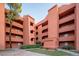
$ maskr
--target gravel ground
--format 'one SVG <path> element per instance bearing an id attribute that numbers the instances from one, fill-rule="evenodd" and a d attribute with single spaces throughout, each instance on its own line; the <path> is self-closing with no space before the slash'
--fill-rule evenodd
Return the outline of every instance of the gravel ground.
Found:
<path id="1" fill-rule="evenodd" d="M 4 51 L 0 51 L 0 56 L 47 56 L 45 54 L 41 54 L 37 53 L 24 50 L 20 49 L 16 48 L 18 49 L 7 49 Z"/>

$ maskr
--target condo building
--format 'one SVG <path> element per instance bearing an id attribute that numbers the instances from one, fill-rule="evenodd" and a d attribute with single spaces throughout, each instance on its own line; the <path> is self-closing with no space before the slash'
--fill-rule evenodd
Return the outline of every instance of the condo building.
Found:
<path id="1" fill-rule="evenodd" d="M 23 27 L 24 35 L 24 45 L 34 45 L 35 43 L 35 22 L 34 18 L 28 15 L 24 15 L 26 16 L 23 16 L 23 25 L 24 29 Z"/>
<path id="2" fill-rule="evenodd" d="M 72 46 L 76 49 L 79 50 L 79 10 L 78 12 L 79 8 L 79 4 L 71 4 L 67 6 L 63 6 L 59 8 L 59 46 L 68 45 Z"/>
<path id="3" fill-rule="evenodd" d="M 50 48 L 54 49 L 62 47 L 66 45 L 72 46 L 73 47 L 77 50 L 79 50 L 79 10 L 78 12 L 79 8 L 79 4 L 70 4 L 68 5 L 64 5 L 60 7 L 59 7 L 56 5 L 50 9 L 48 10 L 48 14 L 45 18 L 45 19 L 41 21 L 36 24 L 36 28 L 39 28 L 35 30 L 37 31 L 36 32 L 39 34 L 36 34 L 36 40 L 41 41 L 43 47 L 45 48 L 49 48 L 52 49 Z"/>
<path id="4" fill-rule="evenodd" d="M 35 24 L 34 25 L 34 20 L 31 16 L 27 15 L 28 16 L 20 17 L 19 17 L 13 20 L 12 24 L 11 35 L 11 40 L 12 48 L 17 48 L 23 45 L 34 45 L 35 41 L 35 32 L 34 28 Z M 6 15 L 11 11 L 7 9 L 5 9 L 5 4 L 0 4 L 0 14 L 1 12 L 0 16 L 0 20 L 1 18 L 0 23 L 0 29 L 1 27 L 0 34 L 0 50 L 3 50 L 7 48 L 10 48 L 10 43 L 9 36 L 10 28 L 10 24 L 9 19 L 6 18 Z"/>
<path id="5" fill-rule="evenodd" d="M 79 8 L 79 4 L 67 4 L 69 5 L 64 5 L 59 7 L 58 5 L 53 6 L 52 8 L 48 10 L 48 15 L 42 20 L 36 24 L 35 23 L 35 19 L 29 15 L 26 15 L 22 17 L 20 17 L 13 21 L 12 25 L 12 29 L 11 32 L 12 30 L 11 37 L 12 47 L 14 48 L 18 47 L 22 45 L 33 45 L 37 43 L 38 42 L 40 42 L 42 44 L 43 48 L 54 49 L 60 48 L 66 45 L 72 46 L 73 47 L 77 50 L 79 51 L 79 10 L 78 12 Z M 1 12 L 0 17 L 0 29 L 1 27 L 0 34 L 0 49 L 10 48 L 8 47 L 10 47 L 9 44 L 9 31 L 10 25 L 6 17 L 6 14 L 9 13 L 9 10 L 8 10 L 4 8 L 4 4 L 0 4 L 0 14 Z"/>

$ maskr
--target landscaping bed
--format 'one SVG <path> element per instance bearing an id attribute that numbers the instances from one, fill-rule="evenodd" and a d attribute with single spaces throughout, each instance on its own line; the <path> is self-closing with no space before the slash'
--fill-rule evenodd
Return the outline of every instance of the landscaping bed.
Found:
<path id="1" fill-rule="evenodd" d="M 36 48 L 40 48 L 42 47 L 38 44 L 36 45 L 26 45 L 19 47 L 22 49 L 27 49 Z"/>

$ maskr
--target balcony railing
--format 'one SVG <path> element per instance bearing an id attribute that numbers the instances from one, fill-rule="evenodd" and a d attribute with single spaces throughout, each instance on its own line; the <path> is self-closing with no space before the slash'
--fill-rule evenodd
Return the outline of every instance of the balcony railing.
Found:
<path id="1" fill-rule="evenodd" d="M 68 31 L 71 31 L 75 29 L 75 25 L 73 24 L 69 25 L 67 25 L 60 28 L 59 31 L 60 33 Z"/>
<path id="2" fill-rule="evenodd" d="M 42 33 L 42 36 L 44 36 L 48 35 L 48 32 L 44 32 L 46 33 Z"/>
<path id="3" fill-rule="evenodd" d="M 59 41 L 74 41 L 75 40 L 75 36 L 73 35 L 65 37 L 64 36 L 59 38 Z"/>
<path id="4" fill-rule="evenodd" d="M 47 24 L 46 26 L 42 27 L 43 30 L 48 28 Z"/>
<path id="5" fill-rule="evenodd" d="M 59 14 L 60 14 L 74 7 L 75 5 L 76 4 L 71 4 L 67 6 L 67 5 L 64 6 L 63 4 L 63 6 L 59 8 Z"/>
<path id="6" fill-rule="evenodd" d="M 14 21 L 12 24 L 12 26 L 19 27 L 19 28 L 23 28 L 23 24 L 22 26 L 21 24 Z M 7 25 L 8 24 L 10 23 L 6 21 Z"/>
<path id="7" fill-rule="evenodd" d="M 11 41 L 14 42 L 23 42 L 23 39 L 21 38 L 11 37 Z M 9 41 L 9 36 L 7 36 L 6 39 L 6 41 Z"/>
<path id="8" fill-rule="evenodd" d="M 12 29 L 11 32 L 12 33 L 20 35 L 23 35 L 23 32 L 19 30 L 15 29 Z M 6 31 L 7 32 L 9 33 L 9 28 L 7 26 Z"/>
<path id="9" fill-rule="evenodd" d="M 59 20 L 59 24 L 61 24 L 72 20 L 76 17 L 74 16 L 76 15 L 72 14 Z"/>

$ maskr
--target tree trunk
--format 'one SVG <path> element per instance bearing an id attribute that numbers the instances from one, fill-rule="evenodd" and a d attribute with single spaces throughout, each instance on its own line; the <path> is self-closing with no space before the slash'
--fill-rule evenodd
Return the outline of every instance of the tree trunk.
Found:
<path id="1" fill-rule="evenodd" d="M 9 40 L 10 48 L 12 48 L 11 36 L 11 32 L 12 26 L 12 21 L 10 19 L 10 24 L 9 35 Z"/>

